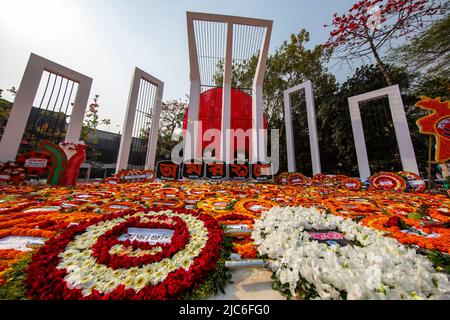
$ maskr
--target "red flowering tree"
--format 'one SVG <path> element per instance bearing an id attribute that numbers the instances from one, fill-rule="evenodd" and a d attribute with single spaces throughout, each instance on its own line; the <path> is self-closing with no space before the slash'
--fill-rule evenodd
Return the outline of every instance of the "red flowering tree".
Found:
<path id="1" fill-rule="evenodd" d="M 394 84 L 380 56 L 381 49 L 386 45 L 397 39 L 407 36 L 416 32 L 432 21 L 434 16 L 444 14 L 446 11 L 445 1 L 433 0 L 361 0 L 342 16 L 335 14 L 331 25 L 325 25 L 325 27 L 332 27 L 329 40 L 326 42 L 325 47 L 332 49 L 337 58 L 342 62 L 347 62 L 356 58 L 370 61 L 373 57 L 389 85 Z"/>

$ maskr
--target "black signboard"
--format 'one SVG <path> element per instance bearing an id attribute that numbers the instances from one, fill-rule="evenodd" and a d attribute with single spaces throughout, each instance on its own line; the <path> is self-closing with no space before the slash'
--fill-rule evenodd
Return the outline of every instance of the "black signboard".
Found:
<path id="1" fill-rule="evenodd" d="M 176 164 L 170 161 L 162 161 L 157 164 L 157 178 L 161 180 L 170 181 L 174 181 L 179 179 L 179 165 Z"/>
<path id="2" fill-rule="evenodd" d="M 191 160 L 193 161 L 184 162 L 183 165 L 182 173 L 182 177 L 188 179 L 192 179 L 194 180 L 203 178 L 205 173 L 205 167 L 203 162 L 199 161 Z"/>
<path id="3" fill-rule="evenodd" d="M 338 231 L 334 230 L 308 230 L 306 231 L 309 235 L 310 239 L 316 241 L 320 243 L 325 243 L 329 245 L 338 245 L 342 247 L 348 246 L 353 244 L 353 242 L 346 239 L 345 238 L 344 234 Z"/>
<path id="4" fill-rule="evenodd" d="M 265 182 L 270 181 L 273 179 L 272 166 L 270 163 L 255 163 L 257 164 L 252 164 L 252 169 L 251 171 L 252 175 L 252 179 L 253 179 L 259 182 Z"/>
<path id="5" fill-rule="evenodd" d="M 249 179 L 250 177 L 250 164 L 247 162 L 243 163 L 237 163 L 229 164 L 228 167 L 229 177 L 231 180 L 238 181 L 244 181 Z"/>
<path id="6" fill-rule="evenodd" d="M 211 163 L 206 163 L 205 167 L 206 175 L 207 178 L 213 180 L 221 180 L 226 178 L 226 165 L 222 162 L 209 162 Z"/>

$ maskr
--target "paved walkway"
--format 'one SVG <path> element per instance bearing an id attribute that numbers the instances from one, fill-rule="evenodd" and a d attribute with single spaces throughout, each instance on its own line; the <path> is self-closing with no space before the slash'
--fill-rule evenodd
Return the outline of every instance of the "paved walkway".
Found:
<path id="1" fill-rule="evenodd" d="M 226 286 L 225 290 L 226 294 L 220 294 L 210 299 L 211 300 L 287 300 L 277 291 L 272 290 L 272 282 L 271 277 L 272 273 L 270 271 L 255 269 L 247 269 L 243 270 L 234 270 L 232 280 L 234 283 Z"/>

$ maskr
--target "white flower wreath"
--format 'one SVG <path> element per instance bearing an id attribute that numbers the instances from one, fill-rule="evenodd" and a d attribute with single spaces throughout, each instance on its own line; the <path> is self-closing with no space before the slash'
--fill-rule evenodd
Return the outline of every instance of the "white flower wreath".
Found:
<path id="1" fill-rule="evenodd" d="M 449 298 L 450 286 L 448 278 L 445 274 L 436 272 L 429 260 L 391 238 L 385 237 L 381 233 L 340 217 L 325 214 L 314 208 L 289 207 L 285 208 L 276 207 L 263 214 L 260 220 L 255 222 L 255 228 L 252 236 L 260 254 L 271 259 L 271 267 L 276 278 L 288 295 L 310 299 L 395 299 L 430 299 Z M 326 231 L 338 231 L 352 244 L 345 245 L 321 243 L 310 238 L 309 230 Z"/>

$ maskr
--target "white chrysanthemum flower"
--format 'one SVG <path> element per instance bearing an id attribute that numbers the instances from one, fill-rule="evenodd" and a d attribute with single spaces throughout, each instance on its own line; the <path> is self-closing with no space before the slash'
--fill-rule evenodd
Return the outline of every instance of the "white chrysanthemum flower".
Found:
<path id="1" fill-rule="evenodd" d="M 340 299 L 345 292 L 347 299 L 422 299 L 426 298 L 437 299 L 450 293 L 450 283 L 447 276 L 436 272 L 429 260 L 391 238 L 384 237 L 384 233 L 373 230 L 341 217 L 326 215 L 314 208 L 274 208 L 262 214 L 261 220 L 255 222 L 252 236 L 260 254 L 268 255 L 271 260 L 270 267 L 283 285 L 288 284 L 292 293 L 296 295 L 299 278 L 303 278 L 303 284 L 309 287 L 313 286 L 321 299 Z M 341 246 L 322 244 L 312 240 L 305 230 L 341 231 L 347 241 L 356 241 L 362 246 L 356 245 Z"/>

